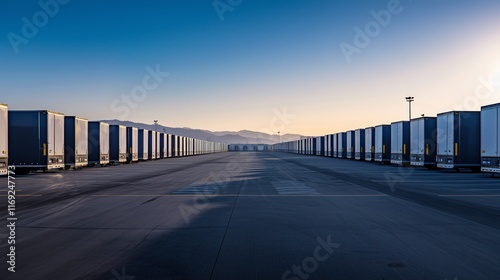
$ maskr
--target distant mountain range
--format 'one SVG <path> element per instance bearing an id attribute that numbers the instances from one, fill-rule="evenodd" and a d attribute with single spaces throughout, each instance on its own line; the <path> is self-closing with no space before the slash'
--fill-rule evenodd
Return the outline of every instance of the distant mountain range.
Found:
<path id="1" fill-rule="evenodd" d="M 160 125 L 157 125 L 157 131 L 161 132 L 210 141 L 231 144 L 271 144 L 278 143 L 279 139 L 282 142 L 297 140 L 304 136 L 296 134 L 272 135 L 264 133 L 246 130 L 235 132 L 228 131 L 214 132 L 205 130 L 186 128 L 173 128 Z M 156 129 L 154 124 L 144 124 L 127 121 L 113 120 L 101 120 L 110 124 L 130 126 L 145 129 L 152 130 Z"/>

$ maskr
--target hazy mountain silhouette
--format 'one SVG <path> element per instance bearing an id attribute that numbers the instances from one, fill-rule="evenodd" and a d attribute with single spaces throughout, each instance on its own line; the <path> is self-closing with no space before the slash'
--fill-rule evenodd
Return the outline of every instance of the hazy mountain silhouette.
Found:
<path id="1" fill-rule="evenodd" d="M 157 125 L 157 131 L 172 134 L 194 138 L 230 144 L 245 144 L 249 143 L 256 144 L 272 144 L 277 143 L 279 139 L 283 142 L 297 140 L 303 136 L 296 134 L 286 134 L 281 136 L 258 132 L 246 130 L 242 130 L 237 132 L 225 131 L 214 132 L 206 130 L 187 128 L 174 128 L 161 125 Z M 111 120 L 101 120 L 110 124 L 130 126 L 145 129 L 152 130 L 156 129 L 154 124 L 149 124 L 137 123 L 129 121 Z"/>

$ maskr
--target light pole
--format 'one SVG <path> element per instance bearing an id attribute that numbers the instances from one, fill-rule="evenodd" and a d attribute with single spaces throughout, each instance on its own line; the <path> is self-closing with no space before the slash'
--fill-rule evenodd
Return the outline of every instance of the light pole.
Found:
<path id="1" fill-rule="evenodd" d="M 280 131 L 278 131 L 279 140 L 278 143 L 281 143 L 280 136 Z"/>
<path id="2" fill-rule="evenodd" d="M 409 119 L 411 122 L 411 102 L 415 101 L 414 100 L 414 97 L 409 96 L 405 98 L 406 100 L 409 104 Z"/>

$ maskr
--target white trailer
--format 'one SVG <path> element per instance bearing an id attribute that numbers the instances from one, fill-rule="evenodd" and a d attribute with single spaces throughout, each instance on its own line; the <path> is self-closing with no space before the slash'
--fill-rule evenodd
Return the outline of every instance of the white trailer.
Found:
<path id="1" fill-rule="evenodd" d="M 500 131 L 500 103 L 491 105 L 481 107 L 481 171 L 486 172 L 500 173 L 500 157 L 499 153 Z"/>

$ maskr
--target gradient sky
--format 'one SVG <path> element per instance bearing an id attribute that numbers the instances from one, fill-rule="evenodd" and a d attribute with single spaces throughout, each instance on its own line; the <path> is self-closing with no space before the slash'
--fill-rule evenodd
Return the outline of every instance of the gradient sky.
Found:
<path id="1" fill-rule="evenodd" d="M 408 119 L 408 108 L 404 96 L 414 96 L 413 117 L 423 114 L 429 116 L 455 109 L 479 110 L 481 105 L 500 102 L 500 1 L 436 1 L 400 0 L 399 14 L 392 14 L 390 22 L 372 34 L 371 41 L 347 61 L 340 47 L 343 42 L 354 46 L 355 27 L 362 29 L 374 19 L 370 11 L 386 10 L 392 1 L 246 0 L 224 12 L 222 21 L 212 1 L 189 0 L 175 1 L 89 1 L 73 0 L 61 5 L 44 26 L 42 8 L 37 1 L 19 1 L 7 0 L 0 3 L 0 28 L 3 38 L 0 50 L 0 103 L 8 103 L 11 109 L 48 109 L 92 119 L 121 119 L 149 123 L 156 119 L 165 126 L 235 131 L 245 129 L 267 132 L 296 133 L 307 135 L 321 135 Z M 121 100 L 143 85 L 143 80 L 148 74 L 147 67 L 170 73 L 155 87 L 149 87 L 144 100 L 127 104 Z M 33 24 L 33 15 L 41 26 L 27 39 L 23 34 L 23 17 Z M 11 43 L 13 35 L 25 37 L 24 43 L 18 43 L 18 53 Z M 283 122 L 274 113 L 285 109 L 292 116 Z M 214 3 L 235 4 L 238 0 L 221 0 Z"/>

